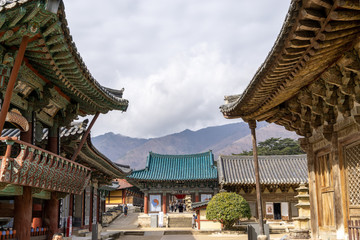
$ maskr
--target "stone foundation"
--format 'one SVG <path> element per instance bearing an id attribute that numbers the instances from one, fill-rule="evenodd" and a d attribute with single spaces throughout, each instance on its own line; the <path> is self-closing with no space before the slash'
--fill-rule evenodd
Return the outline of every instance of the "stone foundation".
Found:
<path id="1" fill-rule="evenodd" d="M 291 230 L 290 233 L 290 239 L 311 239 L 309 230 Z"/>

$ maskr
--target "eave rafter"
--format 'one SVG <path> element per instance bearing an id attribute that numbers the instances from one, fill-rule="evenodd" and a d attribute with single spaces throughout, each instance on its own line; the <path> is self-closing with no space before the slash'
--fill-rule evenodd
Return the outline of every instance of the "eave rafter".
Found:
<path id="1" fill-rule="evenodd" d="M 229 104 L 221 106 L 221 110 L 226 118 L 261 119 L 272 109 L 286 105 L 286 101 L 294 97 L 300 90 L 318 79 L 341 58 L 344 52 L 351 51 L 358 40 L 360 29 L 360 8 L 357 0 L 342 0 L 331 2 L 324 0 L 311 0 L 303 1 L 293 0 L 291 4 L 287 18 L 276 42 L 263 65 L 259 69 L 246 90 L 238 99 Z M 345 96 L 338 95 L 343 105 L 352 101 L 348 96 L 350 88 L 342 86 L 340 92 Z M 303 113 L 308 117 L 308 106 L 303 108 Z M 279 113 L 268 120 L 273 121 L 279 118 Z M 320 117 L 312 116 L 313 121 L 318 122 Z M 304 121 L 303 125 L 307 130 L 309 121 Z M 334 100 L 334 96 L 326 102 L 331 104 Z M 338 91 L 328 89 L 328 93 Z"/>
<path id="2" fill-rule="evenodd" d="M 93 114 L 97 112 L 105 113 L 112 109 L 125 111 L 128 105 L 128 101 L 124 99 L 119 95 L 115 95 L 110 92 L 99 84 L 90 74 L 78 52 L 70 34 L 65 16 L 63 3 L 61 1 L 57 14 L 52 13 L 46 9 L 48 4 L 38 0 L 24 0 L 11 3 L 5 3 L 0 9 L 0 44 L 6 49 L 11 49 L 16 50 L 25 32 L 31 24 L 36 24 L 40 29 L 39 34 L 29 42 L 25 55 L 25 59 L 32 68 L 36 70 L 38 74 L 47 79 L 60 89 L 74 101 L 81 103 L 81 112 L 88 114 Z"/>

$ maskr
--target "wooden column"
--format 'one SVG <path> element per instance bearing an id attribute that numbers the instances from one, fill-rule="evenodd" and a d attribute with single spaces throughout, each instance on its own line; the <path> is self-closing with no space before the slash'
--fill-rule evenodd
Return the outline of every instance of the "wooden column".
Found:
<path id="1" fill-rule="evenodd" d="M 15 59 L 14 65 L 11 72 L 5 94 L 4 101 L 1 107 L 0 118 L 0 133 L 2 132 L 7 114 L 10 106 L 11 98 L 16 81 L 21 65 L 29 39 L 29 37 L 25 35 L 22 39 L 17 55 Z"/>
<path id="2" fill-rule="evenodd" d="M 259 220 L 259 235 L 265 235 L 264 234 L 264 229 L 263 216 L 262 203 L 261 192 L 260 179 L 259 168 L 257 151 L 256 132 L 255 133 L 256 125 L 256 121 L 251 119 L 248 123 L 251 130 L 252 139 L 253 147 L 253 152 L 254 164 L 256 183 L 256 188 L 257 204 Z M 258 238 L 259 240 L 259 236 L 258 235 Z"/>
<path id="3" fill-rule="evenodd" d="M 302 138 L 304 139 L 300 139 L 300 143 L 301 147 L 307 154 L 308 171 L 309 177 L 309 188 L 310 206 L 311 222 L 310 220 L 311 226 L 311 239 L 318 239 L 318 226 L 319 228 L 318 221 L 318 208 L 317 204 L 316 183 L 315 161 L 315 155 L 313 151 L 313 148 L 311 143 L 309 143 L 308 139 Z"/>
<path id="4" fill-rule="evenodd" d="M 122 202 L 124 205 L 127 204 L 126 201 L 126 189 L 123 189 L 122 198 Z"/>
<path id="5" fill-rule="evenodd" d="M 51 199 L 45 201 L 45 205 L 44 209 L 45 215 L 45 221 L 48 225 L 49 231 L 49 236 L 51 236 L 59 231 L 58 227 L 59 221 L 58 223 L 59 217 L 59 201 L 56 196 L 56 192 L 52 192 L 51 195 Z M 51 152 L 57 154 L 58 154 L 59 150 L 58 149 L 58 136 L 59 132 L 57 126 L 56 126 L 49 129 L 48 139 L 48 143 L 46 149 Z"/>
<path id="6" fill-rule="evenodd" d="M 52 192 L 51 195 L 51 199 L 46 201 L 45 202 L 44 213 L 45 211 L 45 222 L 49 223 L 48 224 L 49 232 L 49 238 L 47 239 L 51 239 L 51 236 L 53 236 L 53 234 L 58 233 L 58 228 L 59 208 L 59 201 L 56 197 L 54 192 Z"/>
<path id="7" fill-rule="evenodd" d="M 162 199 L 162 203 L 163 213 L 166 214 L 167 212 L 167 206 L 166 202 L 167 198 L 167 194 L 165 193 L 163 193 Z"/>
<path id="8" fill-rule="evenodd" d="M 88 128 L 82 137 L 81 141 L 71 160 L 74 161 L 76 160 L 76 158 L 81 150 L 81 149 L 85 142 L 89 133 L 90 133 L 90 131 L 98 117 L 100 113 L 98 112 L 97 112 L 91 122 Z"/>
<path id="9" fill-rule="evenodd" d="M 32 220 L 32 210 L 33 206 L 32 189 L 31 187 L 23 186 L 23 196 L 16 196 L 14 200 L 14 228 L 17 233 L 17 238 L 20 239 L 28 240 L 30 239 Z M 32 143 L 32 125 L 30 125 L 29 132 L 20 132 L 20 140 L 28 143 Z"/>
<path id="10" fill-rule="evenodd" d="M 200 201 L 199 196 L 199 192 L 195 192 L 195 202 L 199 202 Z"/>
<path id="11" fill-rule="evenodd" d="M 32 206 L 33 202 L 32 195 L 32 191 L 31 187 L 24 186 L 23 189 L 23 195 L 21 196 L 17 196 L 15 197 L 14 206 L 14 228 L 16 231 L 17 239 L 28 240 L 30 240 L 31 229 L 32 219 Z"/>
<path id="12" fill-rule="evenodd" d="M 198 210 L 196 211 L 197 217 L 197 225 L 199 231 L 200 229 L 200 210 Z"/>
<path id="13" fill-rule="evenodd" d="M 89 229 L 90 233 L 92 231 L 93 215 L 93 189 L 94 189 L 91 185 L 90 190 L 90 207 L 89 222 Z"/>
<path id="14" fill-rule="evenodd" d="M 331 143 L 332 143 L 331 149 L 332 161 L 332 168 L 334 187 L 334 206 L 343 206 L 342 199 L 341 173 L 340 169 L 339 154 L 339 149 L 338 136 L 337 132 L 333 132 L 332 135 Z M 334 212 L 335 210 L 335 223 L 337 234 L 337 239 L 344 239 L 345 237 L 344 233 L 345 235 L 344 220 L 345 222 L 343 211 L 343 207 L 335 207 Z"/>
<path id="15" fill-rule="evenodd" d="M 144 193 L 144 213 L 147 214 L 148 214 L 148 193 L 146 193 L 148 192 Z"/>
<path id="16" fill-rule="evenodd" d="M 48 139 L 47 145 L 46 148 L 47 150 L 56 154 L 59 154 L 59 148 L 58 150 L 59 142 L 59 128 L 56 126 L 49 128 Z"/>

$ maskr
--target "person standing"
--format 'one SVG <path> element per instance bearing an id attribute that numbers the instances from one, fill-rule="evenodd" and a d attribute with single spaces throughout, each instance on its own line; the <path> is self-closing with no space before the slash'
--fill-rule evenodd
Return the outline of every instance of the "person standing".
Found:
<path id="1" fill-rule="evenodd" d="M 129 206 L 125 205 L 124 210 L 124 215 L 127 216 L 128 212 L 128 207 Z"/>
<path id="2" fill-rule="evenodd" d="M 192 224 L 192 228 L 195 229 L 196 229 L 196 223 L 197 217 L 195 213 L 193 213 Z"/>

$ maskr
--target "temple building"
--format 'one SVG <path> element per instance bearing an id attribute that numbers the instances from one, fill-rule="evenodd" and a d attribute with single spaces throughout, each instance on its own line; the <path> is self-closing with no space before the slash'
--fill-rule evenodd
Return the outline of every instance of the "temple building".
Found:
<path id="1" fill-rule="evenodd" d="M 179 203 L 183 204 L 186 197 L 190 198 L 192 203 L 211 199 L 212 196 L 218 192 L 217 172 L 217 168 L 214 161 L 214 157 L 211 151 L 202 153 L 189 155 L 163 155 L 150 152 L 148 156 L 145 169 L 133 171 L 127 178 L 129 182 L 139 187 L 144 194 L 144 214 L 163 212 L 164 214 L 169 213 L 171 204 Z"/>
<path id="2" fill-rule="evenodd" d="M 357 0 L 330 1 L 320 0 L 292 0 L 285 22 L 275 43 L 266 59 L 253 78 L 243 94 L 229 97 L 225 97 L 226 103 L 220 108 L 225 118 L 241 118 L 248 123 L 253 131 L 256 127 L 256 121 L 266 121 L 283 126 L 290 131 L 294 131 L 301 136 L 300 143 L 307 155 L 311 212 L 311 239 L 348 239 L 348 220 L 360 220 L 360 198 L 359 192 L 360 178 L 359 174 L 360 168 L 360 116 L 360 42 L 359 38 L 360 26 L 360 6 Z"/>
<path id="3" fill-rule="evenodd" d="M 282 155 L 277 156 L 259 156 L 259 161 L 262 196 L 263 214 L 267 220 L 272 220 L 291 221 L 294 217 L 298 217 L 298 209 L 296 206 L 298 202 L 296 189 L 303 183 L 308 183 L 307 162 L 306 155 Z M 220 156 L 218 162 L 218 171 L 220 188 L 230 192 L 235 192 L 241 195 L 249 203 L 252 216 L 258 219 L 257 208 L 257 202 L 255 188 L 255 183 L 254 162 L 252 156 Z"/>
<path id="4" fill-rule="evenodd" d="M 72 227 L 87 230 L 97 229 L 100 218 L 100 202 L 106 200 L 99 189 L 102 184 L 109 184 L 113 178 L 123 178 L 131 172 L 130 167 L 116 165 L 95 149 L 91 142 L 89 133 L 99 114 L 114 110 L 126 111 L 129 102 L 122 98 L 123 90 L 114 90 L 102 86 L 93 78 L 82 59 L 72 39 L 66 20 L 63 0 L 30 0 L 14 1 L 0 1 L 0 100 L 1 104 L 0 121 L 1 142 L 0 149 L 1 162 L 0 173 L 0 224 L 7 239 L 13 238 L 28 240 L 33 236 L 37 239 L 50 239 L 54 233 L 61 232 L 71 235 Z M 71 124 L 78 116 L 95 115 L 87 128 Z"/>
<path id="5" fill-rule="evenodd" d="M 110 191 L 106 198 L 106 207 L 111 207 L 120 205 L 127 204 L 135 206 L 144 206 L 144 195 L 140 190 L 138 187 L 134 186 L 126 181 L 126 179 L 116 179 L 113 183 L 117 183 L 117 187 L 114 190 Z"/>

